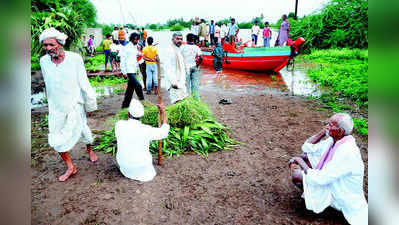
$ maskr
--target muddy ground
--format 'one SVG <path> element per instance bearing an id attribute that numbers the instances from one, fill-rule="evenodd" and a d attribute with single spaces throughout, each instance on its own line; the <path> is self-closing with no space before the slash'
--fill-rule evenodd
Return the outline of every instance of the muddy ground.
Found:
<path id="1" fill-rule="evenodd" d="M 110 154 L 97 153 L 99 161 L 95 163 L 90 162 L 82 144 L 78 144 L 70 153 L 73 161 L 78 169 L 78 173 L 65 182 L 58 182 L 58 176 L 62 175 L 66 168 L 58 154 L 47 146 L 47 128 L 42 125 L 47 108 L 32 109 L 32 203 L 31 208 L 32 224 L 213 224 L 347 224 L 341 213 L 330 208 L 320 214 L 315 214 L 305 209 L 300 190 L 292 185 L 288 177 L 287 162 L 293 156 L 300 154 L 300 148 L 306 138 L 318 131 L 331 114 L 316 103 L 300 97 L 289 96 L 285 92 L 278 93 L 255 91 L 239 92 L 210 86 L 201 89 L 202 100 L 208 103 L 217 120 L 229 126 L 233 132 L 234 138 L 244 143 L 233 150 L 209 154 L 208 158 L 191 154 L 173 158 L 165 158 L 162 166 L 155 166 L 157 175 L 153 181 L 146 183 L 140 183 L 123 177 L 116 167 Z M 117 113 L 124 96 L 120 94 L 99 99 L 99 110 L 88 118 L 89 126 L 94 130 L 106 129 L 105 121 Z M 367 197 L 367 139 L 356 136 L 366 167 L 365 185 L 364 189 Z M 222 98 L 232 99 L 233 105 L 219 105 L 218 100 Z M 156 96 L 145 96 L 153 102 L 156 102 Z"/>

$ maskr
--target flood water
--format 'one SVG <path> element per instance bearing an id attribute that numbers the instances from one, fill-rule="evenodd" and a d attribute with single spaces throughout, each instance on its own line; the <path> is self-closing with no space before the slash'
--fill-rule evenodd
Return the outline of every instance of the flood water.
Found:
<path id="1" fill-rule="evenodd" d="M 265 72 L 255 72 L 235 70 L 226 70 L 225 68 L 221 74 L 216 74 L 212 67 L 200 66 L 200 81 L 201 85 L 200 90 L 217 88 L 223 90 L 236 92 L 239 94 L 274 93 L 283 93 L 292 95 L 309 96 L 320 96 L 321 92 L 318 88 L 316 84 L 311 81 L 306 74 L 306 68 L 297 66 L 292 69 L 285 67 L 276 74 Z M 168 58 L 168 48 L 171 42 L 173 32 L 167 30 L 154 32 L 148 29 L 148 36 L 152 36 L 159 52 L 159 56 L 161 61 L 161 71 L 163 71 L 164 64 Z M 41 107 L 46 105 L 44 100 L 46 96 L 42 92 L 31 96 L 31 108 Z M 96 87 L 97 97 L 107 96 L 113 93 L 113 87 Z M 251 33 L 249 29 L 241 29 L 238 36 L 245 42 L 251 39 Z M 277 30 L 273 30 L 271 44 L 273 47 L 278 33 Z M 263 41 L 260 37 L 258 41 L 258 46 L 263 46 Z M 185 38 L 189 31 L 185 30 L 181 32 Z"/>

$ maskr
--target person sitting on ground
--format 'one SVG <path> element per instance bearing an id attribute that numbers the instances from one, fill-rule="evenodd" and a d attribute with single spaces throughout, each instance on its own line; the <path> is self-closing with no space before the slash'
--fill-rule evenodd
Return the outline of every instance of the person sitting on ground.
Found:
<path id="1" fill-rule="evenodd" d="M 368 205 L 364 196 L 363 187 L 364 166 L 359 149 L 353 136 L 351 135 L 353 127 L 353 121 L 349 114 L 343 113 L 337 113 L 330 118 L 328 125 L 324 127 L 321 131 L 307 140 L 302 147 L 303 155 L 300 157 L 294 157 L 289 162 L 289 166 L 293 183 L 304 191 L 303 196 L 307 209 L 319 213 L 329 206 L 334 208 L 343 212 L 345 218 L 351 224 L 368 224 Z M 322 140 L 323 136 L 327 139 Z"/>
<path id="2" fill-rule="evenodd" d="M 111 55 L 110 46 L 112 43 L 111 36 L 112 35 L 108 34 L 106 35 L 106 39 L 103 41 L 102 46 L 105 56 L 105 67 L 104 72 L 108 71 L 107 70 L 108 61 L 110 61 L 111 67 L 112 69 L 112 60 Z"/>
<path id="3" fill-rule="evenodd" d="M 120 120 L 115 125 L 115 134 L 117 141 L 117 149 L 116 158 L 117 164 L 121 172 L 125 177 L 143 182 L 151 181 L 155 177 L 156 173 L 152 163 L 152 156 L 149 150 L 149 145 L 152 140 L 160 140 L 166 138 L 168 135 L 170 127 L 166 122 L 165 110 L 163 104 L 157 106 L 159 110 L 163 113 L 163 125 L 159 128 L 155 128 L 141 123 L 139 119 L 144 115 L 144 106 L 137 100 L 132 98 L 128 111 L 128 120 Z"/>
<path id="4" fill-rule="evenodd" d="M 212 54 L 213 58 L 213 66 L 217 74 L 222 72 L 223 61 L 223 57 L 225 53 L 224 53 L 223 49 L 220 45 L 220 43 L 217 43 L 216 45 L 217 47 L 213 50 Z"/>
<path id="5" fill-rule="evenodd" d="M 158 78 L 158 73 L 157 62 L 159 62 L 158 50 L 152 45 L 153 43 L 153 37 L 148 37 L 147 40 L 148 46 L 144 47 L 143 52 L 144 58 L 146 65 L 146 76 L 147 74 L 146 84 L 147 94 L 151 94 L 151 92 L 153 88 L 152 84 L 154 84 L 154 94 L 157 94 Z"/>

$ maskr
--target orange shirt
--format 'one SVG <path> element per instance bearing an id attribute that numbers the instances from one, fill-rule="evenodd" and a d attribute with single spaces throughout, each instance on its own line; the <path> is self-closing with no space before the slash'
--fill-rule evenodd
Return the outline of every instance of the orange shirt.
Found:
<path id="1" fill-rule="evenodd" d="M 147 31 L 145 29 L 143 33 L 143 38 L 146 39 L 147 39 Z"/>

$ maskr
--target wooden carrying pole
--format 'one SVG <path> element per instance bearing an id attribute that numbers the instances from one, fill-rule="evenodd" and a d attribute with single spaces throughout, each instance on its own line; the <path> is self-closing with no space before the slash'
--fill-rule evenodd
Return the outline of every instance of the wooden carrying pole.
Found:
<path id="1" fill-rule="evenodd" d="M 158 75 L 158 84 L 157 88 L 158 100 L 158 104 L 162 104 L 163 103 L 161 93 L 161 73 L 160 66 L 160 62 L 158 59 L 157 63 Z M 161 165 L 162 163 L 162 140 L 159 140 L 158 143 L 158 165 Z M 161 127 L 164 114 L 160 111 L 159 112 L 159 115 L 158 126 Z"/>

